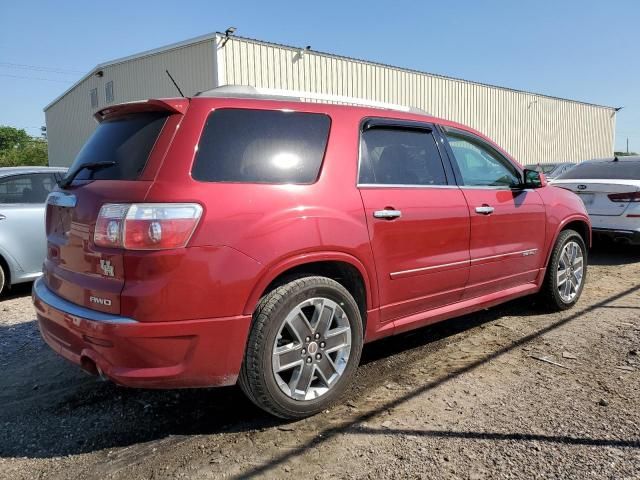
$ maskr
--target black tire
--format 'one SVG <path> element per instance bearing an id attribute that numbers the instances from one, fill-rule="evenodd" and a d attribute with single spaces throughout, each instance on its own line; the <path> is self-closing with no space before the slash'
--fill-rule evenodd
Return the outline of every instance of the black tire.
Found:
<path id="1" fill-rule="evenodd" d="M 552 311 L 560 311 L 568 309 L 574 306 L 580 298 L 583 289 L 587 278 L 588 254 L 585 243 L 581 235 L 577 232 L 573 230 L 567 229 L 560 233 L 552 250 L 544 281 L 539 295 L 543 306 Z M 559 289 L 557 273 L 559 268 L 561 255 L 565 246 L 570 242 L 574 242 L 579 245 L 583 258 L 583 266 L 581 282 L 574 297 L 568 301 L 562 298 Z"/>
<path id="2" fill-rule="evenodd" d="M 252 402 L 262 409 L 275 416 L 285 419 L 298 419 L 313 415 L 327 408 L 339 398 L 352 379 L 360 360 L 363 342 L 363 324 L 357 304 L 350 293 L 339 283 L 329 278 L 317 276 L 306 276 L 289 282 L 275 289 L 262 298 L 253 316 L 253 321 L 238 382 L 242 390 Z M 286 395 L 278 385 L 272 365 L 272 356 L 276 340 L 286 316 L 302 302 L 317 297 L 329 299 L 339 305 L 346 316 L 351 333 L 350 337 L 351 345 L 348 360 L 341 374 L 327 392 L 317 398 L 308 400 L 298 400 Z"/>
<path id="3" fill-rule="evenodd" d="M 8 290 L 8 285 L 6 285 L 8 278 L 6 274 L 4 269 L 4 265 L 0 262 L 0 298 L 5 295 L 7 288 Z"/>

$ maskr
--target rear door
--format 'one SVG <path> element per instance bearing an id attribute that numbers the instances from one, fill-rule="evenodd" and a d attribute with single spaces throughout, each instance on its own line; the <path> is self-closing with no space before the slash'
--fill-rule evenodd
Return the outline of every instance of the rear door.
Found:
<path id="1" fill-rule="evenodd" d="M 143 202 L 150 187 L 155 168 L 160 162 L 177 125 L 177 120 L 164 108 L 149 112 L 150 104 L 140 104 L 141 111 L 135 112 L 136 105 L 127 105 L 124 112 L 118 112 L 118 107 L 112 107 L 111 115 L 104 119 L 79 153 L 66 175 L 75 175 L 73 182 L 67 187 L 55 191 L 48 197 L 46 214 L 47 258 L 45 262 L 44 277 L 49 288 L 60 296 L 74 303 L 109 313 L 120 314 L 120 295 L 124 284 L 123 251 L 115 248 L 102 248 L 94 246 L 93 237 L 97 216 L 104 203 L 120 203 Z M 103 167 L 90 167 L 97 162 L 103 163 Z"/>
<path id="2" fill-rule="evenodd" d="M 521 174 L 513 163 L 482 138 L 470 133 L 455 129 L 447 129 L 448 151 L 453 158 L 457 176 L 468 205 L 471 229 L 470 244 L 470 265 L 469 280 L 463 299 L 472 298 L 501 291 L 505 289 L 534 281 L 543 263 L 543 249 L 546 233 L 546 216 L 545 207 L 539 194 L 534 190 L 520 188 Z"/>
<path id="3" fill-rule="evenodd" d="M 358 185 L 364 205 L 377 272 L 382 321 L 386 322 L 456 302 L 461 298 L 469 272 L 469 214 L 462 191 L 453 182 L 453 174 L 448 164 L 443 164 L 433 125 L 418 123 L 370 119 L 363 124 L 361 135 L 361 155 Z"/>
<path id="4" fill-rule="evenodd" d="M 0 218 L 2 222 L 0 226 L 0 244 L 21 268 L 20 275 L 32 275 L 41 271 L 46 251 L 46 240 L 44 222 L 44 215 L 45 203 L 47 196 L 53 189 L 56 179 L 53 173 L 28 173 L 0 179 Z"/>

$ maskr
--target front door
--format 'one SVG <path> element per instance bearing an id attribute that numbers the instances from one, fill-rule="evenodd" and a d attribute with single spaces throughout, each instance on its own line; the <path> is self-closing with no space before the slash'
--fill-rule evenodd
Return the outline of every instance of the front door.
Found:
<path id="1" fill-rule="evenodd" d="M 521 174 L 516 166 L 489 143 L 475 135 L 457 130 L 447 129 L 446 134 L 462 190 L 468 205 L 471 224 L 469 281 L 463 297 L 467 299 L 505 290 L 522 284 L 534 282 L 544 262 L 543 249 L 546 233 L 546 219 L 545 208 L 541 198 L 535 190 L 521 188 Z"/>
<path id="2" fill-rule="evenodd" d="M 431 125 L 423 124 L 376 121 L 372 120 L 364 124 L 361 140 L 361 154 L 359 178 L 359 187 L 365 210 L 377 273 L 382 322 L 387 322 L 458 301 L 462 296 L 469 272 L 469 213 L 463 193 L 455 184 L 450 166 L 445 169 Z"/>

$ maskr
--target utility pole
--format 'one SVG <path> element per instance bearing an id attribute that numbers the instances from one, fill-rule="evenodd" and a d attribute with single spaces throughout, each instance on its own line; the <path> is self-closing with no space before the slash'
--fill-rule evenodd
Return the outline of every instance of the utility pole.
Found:
<path id="1" fill-rule="evenodd" d="M 628 156 L 629 154 L 629 139 L 627 136 L 626 143 L 626 152 Z"/>

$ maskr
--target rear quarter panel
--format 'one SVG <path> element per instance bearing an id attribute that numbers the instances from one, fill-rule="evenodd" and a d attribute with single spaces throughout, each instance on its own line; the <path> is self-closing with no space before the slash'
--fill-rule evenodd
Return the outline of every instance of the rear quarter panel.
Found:
<path id="1" fill-rule="evenodd" d="M 350 262 L 362 273 L 368 288 L 368 309 L 377 304 L 377 292 L 368 280 L 376 278 L 362 201 L 356 187 L 358 148 L 358 126 L 362 115 L 355 111 L 342 110 L 339 115 L 332 115 L 328 144 L 318 180 L 310 185 L 288 185 L 201 182 L 193 180 L 191 172 L 195 151 L 205 120 L 214 108 L 284 108 L 283 102 L 245 102 L 238 100 L 220 99 L 214 100 L 193 101 L 147 197 L 147 201 L 199 202 L 204 209 L 201 221 L 191 240 L 189 249 L 200 249 L 200 264 L 191 270 L 202 273 L 191 277 L 190 283 L 201 281 L 210 286 L 211 301 L 202 303 L 191 314 L 201 318 L 234 315 L 253 311 L 263 288 L 281 272 L 296 265 L 322 260 L 338 260 Z M 295 103 L 290 106 L 298 111 L 331 113 L 331 106 Z M 235 256 L 236 262 L 217 260 L 218 255 Z M 137 268 L 141 268 L 144 255 L 136 255 Z M 124 294 L 135 285 L 127 281 Z M 203 283 L 193 292 L 203 292 Z"/>

